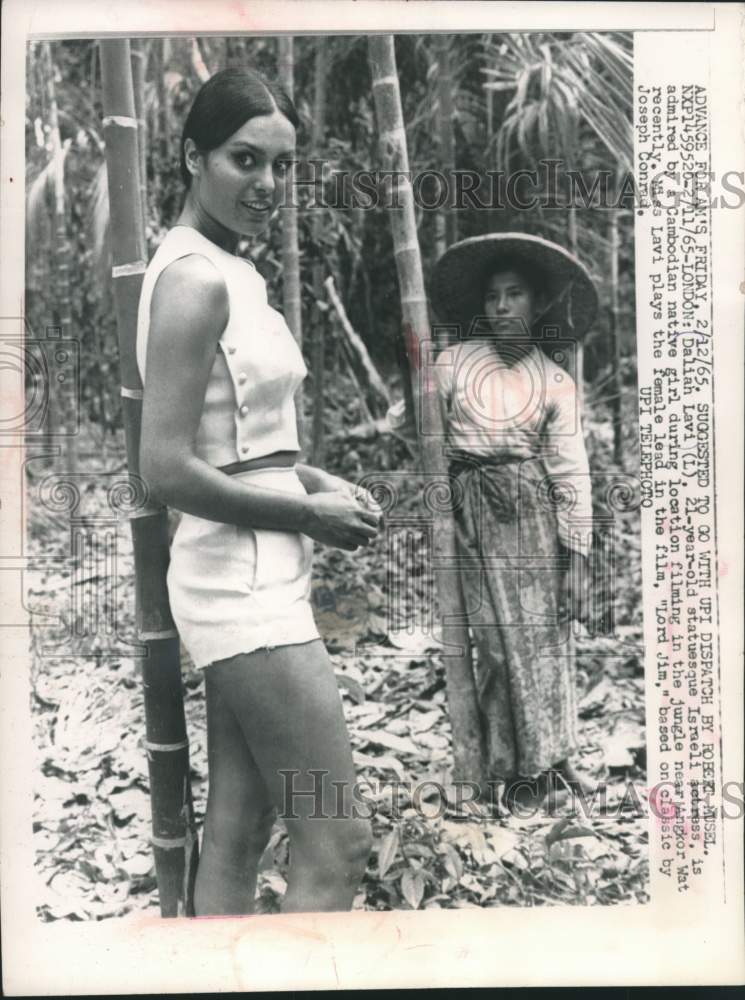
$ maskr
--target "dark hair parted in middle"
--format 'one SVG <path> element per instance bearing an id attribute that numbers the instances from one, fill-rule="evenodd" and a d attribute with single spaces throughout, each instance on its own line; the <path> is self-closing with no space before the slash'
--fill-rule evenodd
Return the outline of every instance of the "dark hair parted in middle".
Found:
<path id="1" fill-rule="evenodd" d="M 296 129 L 299 125 L 299 117 L 292 101 L 283 88 L 256 71 L 231 68 L 216 73 L 198 91 L 185 122 L 180 144 L 180 167 L 182 179 L 186 187 L 190 187 L 191 177 L 186 165 L 184 149 L 186 139 L 191 138 L 200 153 L 206 153 L 219 147 L 251 118 L 269 115 L 279 110 Z"/>

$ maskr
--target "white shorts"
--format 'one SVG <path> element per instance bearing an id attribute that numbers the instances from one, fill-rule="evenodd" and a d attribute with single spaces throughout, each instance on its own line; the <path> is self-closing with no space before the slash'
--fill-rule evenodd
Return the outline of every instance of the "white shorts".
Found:
<path id="1" fill-rule="evenodd" d="M 196 667 L 201 668 L 225 658 L 259 649 L 307 642 L 319 637 L 310 602 L 313 540 L 302 533 L 240 527 L 183 514 L 172 544 L 167 583 L 172 614 L 180 636 Z M 235 478 L 252 485 L 298 494 L 306 492 L 294 468 L 274 467 L 238 473 Z"/>

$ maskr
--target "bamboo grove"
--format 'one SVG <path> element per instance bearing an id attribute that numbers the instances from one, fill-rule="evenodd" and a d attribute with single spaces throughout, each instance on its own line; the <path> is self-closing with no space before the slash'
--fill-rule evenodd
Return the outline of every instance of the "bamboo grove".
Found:
<path id="1" fill-rule="evenodd" d="M 318 464 L 330 459 L 342 432 L 347 438 L 385 432 L 383 417 L 395 394 L 406 400 L 408 410 L 438 420 L 436 403 L 417 376 L 417 364 L 431 332 L 425 288 L 433 265 L 450 241 L 488 231 L 517 229 L 557 240 L 574 249 L 597 281 L 603 309 L 585 348 L 583 382 L 587 406 L 606 404 L 615 415 L 613 451 L 621 466 L 621 395 L 633 380 L 633 217 L 619 193 L 631 159 L 631 47 L 624 34 L 496 35 L 240 38 L 172 38 L 31 43 L 27 56 L 27 320 L 32 331 L 54 324 L 81 342 L 81 397 L 48 414 L 49 421 L 68 420 L 76 404 L 86 431 L 58 459 L 68 471 L 80 461 L 108 463 L 123 430 L 130 476 L 137 478 L 141 388 L 134 358 L 136 307 L 145 263 L 180 210 L 179 135 L 185 112 L 201 83 L 224 66 L 250 65 L 281 79 L 300 111 L 299 159 L 312 166 L 312 177 L 281 212 L 281 223 L 249 248 L 306 356 L 311 376 L 298 404 L 304 450 Z M 179 663 L 179 647 L 167 603 L 168 513 L 147 505 L 131 521 L 136 566 L 138 634 L 148 653 L 142 661 L 155 854 L 162 914 L 188 913 L 196 852 Z M 350 176 L 376 168 L 423 178 L 437 170 L 452 190 L 458 176 L 490 183 L 499 173 L 544 171 L 550 197 L 529 212 L 504 203 L 437 204 L 425 183 L 415 200 L 410 182 L 399 184 L 402 208 L 391 210 L 344 196 Z M 479 777 L 479 737 L 466 631 L 451 623 L 445 633 L 454 653 L 445 660 L 456 772 L 466 780 Z M 612 176 L 610 207 L 571 207 L 563 201 L 557 178 L 573 169 L 587 191 L 597 171 Z M 440 609 L 457 623 L 463 599 L 447 573 L 437 579 Z M 427 473 L 443 473 L 439 451 L 423 439 L 418 460 Z M 447 557 L 453 542 L 447 518 L 441 517 L 437 536 L 440 553 Z"/>

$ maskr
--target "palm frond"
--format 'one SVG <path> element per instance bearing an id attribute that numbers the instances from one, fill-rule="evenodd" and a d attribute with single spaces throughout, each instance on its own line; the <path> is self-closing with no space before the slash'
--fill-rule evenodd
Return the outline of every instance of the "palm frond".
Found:
<path id="1" fill-rule="evenodd" d="M 504 168 L 511 157 L 510 146 L 516 144 L 519 152 L 531 159 L 560 153 L 570 165 L 577 157 L 581 138 L 593 136 L 618 165 L 629 169 L 633 151 L 631 125 L 633 86 L 633 60 L 629 37 L 621 33 L 577 33 L 568 41 L 558 41 L 548 34 L 504 35 L 498 46 L 483 44 L 481 56 L 487 64 L 480 69 L 486 79 L 482 85 L 485 90 L 515 91 L 507 106 L 497 143 L 497 156 Z"/>
<path id="2" fill-rule="evenodd" d="M 30 260 L 40 258 L 49 247 L 54 209 L 54 192 L 55 174 L 59 163 L 63 172 L 64 165 L 71 143 L 68 139 L 57 152 L 52 155 L 30 184 L 27 184 L 26 201 L 26 251 Z"/>
<path id="3" fill-rule="evenodd" d="M 92 265 L 99 277 L 101 288 L 106 287 L 110 279 L 109 199 L 108 192 L 108 179 L 105 161 L 102 161 L 95 174 L 89 190 L 89 202 L 86 225 L 90 243 Z"/>

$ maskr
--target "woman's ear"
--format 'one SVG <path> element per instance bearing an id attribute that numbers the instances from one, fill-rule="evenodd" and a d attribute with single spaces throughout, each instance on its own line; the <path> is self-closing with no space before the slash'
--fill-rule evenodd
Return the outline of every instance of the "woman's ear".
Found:
<path id="1" fill-rule="evenodd" d="M 193 178 L 199 175 L 201 165 L 201 155 L 196 146 L 192 138 L 186 138 L 184 145 L 184 157 L 187 169 Z"/>

